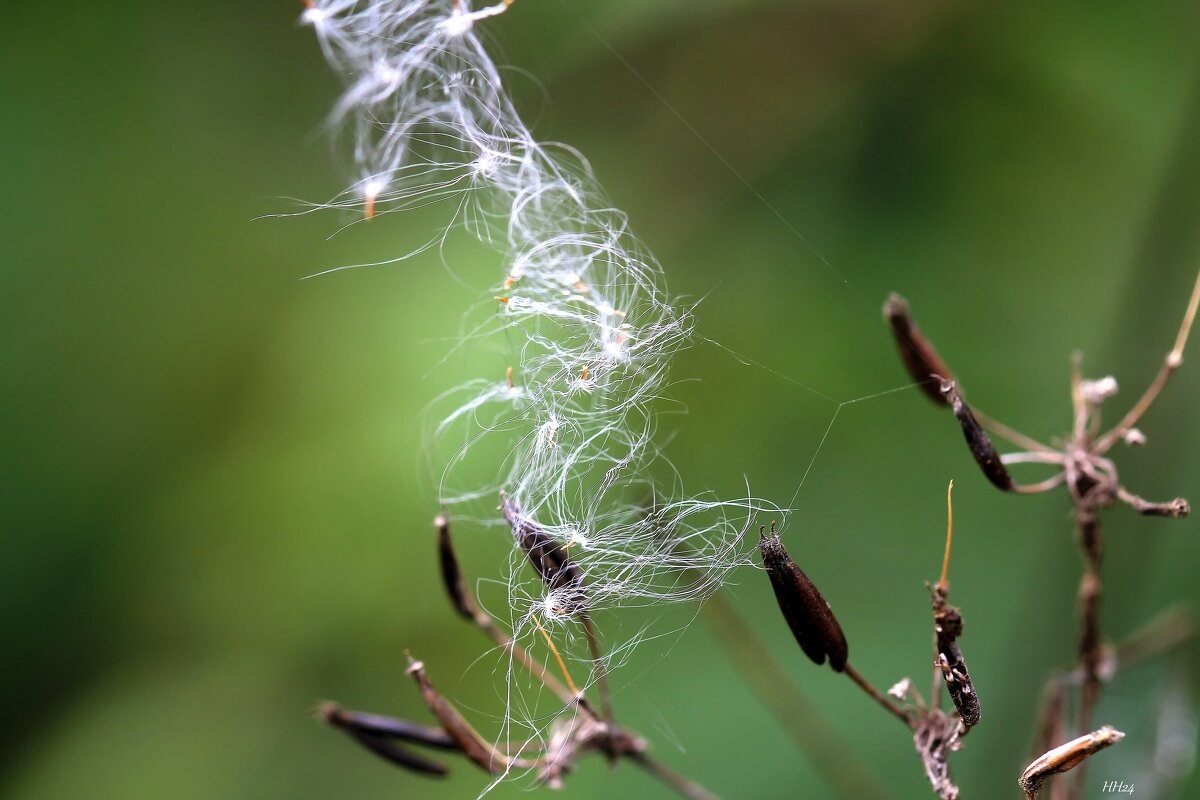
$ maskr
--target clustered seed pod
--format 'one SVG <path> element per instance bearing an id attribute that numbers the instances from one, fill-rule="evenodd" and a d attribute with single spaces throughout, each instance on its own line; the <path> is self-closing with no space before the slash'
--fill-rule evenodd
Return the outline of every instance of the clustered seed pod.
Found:
<path id="1" fill-rule="evenodd" d="M 501 505 L 505 518 L 511 526 L 515 538 L 543 583 L 552 591 L 566 590 L 566 600 L 581 599 L 583 580 L 582 574 L 558 541 L 524 516 L 514 501 L 505 499 Z"/>
<path id="2" fill-rule="evenodd" d="M 956 638 L 962 636 L 963 624 L 960 610 L 948 604 L 945 590 L 939 585 L 931 589 L 938 660 L 937 664 L 964 728 L 969 729 L 980 722 L 980 704 Z"/>
<path id="3" fill-rule="evenodd" d="M 764 564 L 783 616 L 804 653 L 816 664 L 822 665 L 827 657 L 834 672 L 843 672 L 848 658 L 848 646 L 842 630 L 825 598 L 788 554 L 773 529 L 769 537 L 764 528 L 760 532 L 760 548 Z"/>
<path id="4" fill-rule="evenodd" d="M 1020 777 L 1018 783 L 1029 799 L 1035 798 L 1046 780 L 1055 775 L 1068 771 L 1077 766 L 1094 754 L 1124 739 L 1125 734 L 1109 726 L 1105 726 L 1095 731 L 1084 735 L 1051 750 L 1035 759 L 1025 770 Z"/>
<path id="5" fill-rule="evenodd" d="M 892 293 L 884 304 L 883 311 L 902 360 L 910 376 L 919 384 L 922 391 L 937 405 L 948 405 L 948 401 L 939 390 L 937 379 L 952 380 L 952 375 L 931 344 L 924 336 L 912 317 L 906 300 L 898 294 Z"/>
<path id="6" fill-rule="evenodd" d="M 327 723 L 341 731 L 361 746 L 393 764 L 418 773 L 433 776 L 444 776 L 449 770 L 443 765 L 413 753 L 401 746 L 397 740 L 445 750 L 457 750 L 458 746 L 444 730 L 433 728 L 402 720 L 370 714 L 345 710 L 331 703 L 323 706 L 320 711 L 321 718 Z"/>
<path id="7" fill-rule="evenodd" d="M 978 466 L 991 483 L 1003 491 L 1013 491 L 1013 480 L 990 439 L 978 422 L 953 381 L 943 379 L 939 390 L 950 406 L 959 422 L 970 450 Z"/>

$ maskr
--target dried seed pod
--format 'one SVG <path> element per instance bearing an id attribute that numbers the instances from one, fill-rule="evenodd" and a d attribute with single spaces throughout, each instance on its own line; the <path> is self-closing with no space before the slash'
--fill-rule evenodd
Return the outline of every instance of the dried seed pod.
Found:
<path id="1" fill-rule="evenodd" d="M 479 734 L 450 702 L 437 692 L 428 679 L 422 662 L 413 660 L 410 655 L 408 671 L 417 683 L 425 703 L 438 720 L 457 748 L 473 762 L 491 774 L 502 774 L 514 766 L 524 768 L 531 766 L 531 762 L 520 759 L 511 758 L 498 751 Z"/>
<path id="2" fill-rule="evenodd" d="M 326 703 L 320 708 L 319 715 L 327 723 L 336 728 L 347 731 L 356 731 L 380 737 L 398 739 L 434 748 L 449 750 L 458 750 L 452 738 L 442 729 L 419 724 L 406 720 L 375 714 L 344 709 L 334 703 Z"/>
<path id="3" fill-rule="evenodd" d="M 439 515 L 434 522 L 438 532 L 438 546 L 440 567 L 442 579 L 453 606 L 460 615 L 469 621 L 474 621 L 476 614 L 476 609 L 465 585 L 452 542 L 448 520 L 444 515 Z"/>
<path id="4" fill-rule="evenodd" d="M 1012 491 L 1014 487 L 1012 479 L 990 439 L 976 419 L 953 381 L 943 380 L 940 389 L 941 393 L 950 405 L 963 430 L 964 435 L 975 461 L 991 483 L 1003 491 Z"/>
<path id="5" fill-rule="evenodd" d="M 938 381 L 933 379 L 952 380 L 952 375 L 931 344 L 924 336 L 912 317 L 906 300 L 898 294 L 892 293 L 884 304 L 883 313 L 890 327 L 899 353 L 909 375 L 919 384 L 922 391 L 937 405 L 948 405 L 948 401 L 939 390 Z"/>
<path id="6" fill-rule="evenodd" d="M 1036 758 L 1025 770 L 1020 777 L 1018 783 L 1030 800 L 1036 797 L 1045 781 L 1055 775 L 1068 771 L 1096 753 L 1120 741 L 1124 737 L 1123 733 L 1109 726 L 1104 726 L 1098 730 L 1084 735 L 1051 750 Z"/>
<path id="7" fill-rule="evenodd" d="M 947 533 L 941 575 L 937 583 L 931 586 L 926 584 L 930 591 L 935 630 L 936 664 L 941 673 L 964 729 L 968 730 L 980 721 L 980 705 L 961 652 L 956 641 L 962 635 L 963 623 L 960 610 L 948 604 L 948 576 L 953 540 L 953 516 L 952 493 L 954 482 L 950 480 L 947 490 Z"/>
<path id="8" fill-rule="evenodd" d="M 361 725 L 355 717 L 363 716 L 344 711 L 330 704 L 322 709 L 321 716 L 327 723 L 340 730 L 361 746 L 396 766 L 429 776 L 444 776 L 449 772 L 446 766 L 411 752 L 387 737 L 391 735 L 372 731 L 372 724 Z M 442 731 L 427 728 L 423 731 L 443 735 L 442 737 L 432 736 L 439 743 L 431 745 L 448 749 L 458 748 Z M 393 719 L 404 726 L 412 724 Z M 424 727 L 412 725 L 414 730 Z M 433 743 L 428 741 L 422 741 L 423 745 Z M 379 727 L 390 728 L 385 724 Z M 371 718 L 375 715 L 364 715 Z"/>
<path id="9" fill-rule="evenodd" d="M 556 539 L 524 516 L 515 502 L 506 498 L 501 505 L 505 518 L 511 526 L 514 536 L 541 580 L 551 592 L 564 590 L 564 600 L 568 602 L 582 599 L 583 576 L 580 571 Z"/>
<path id="10" fill-rule="evenodd" d="M 962 634 L 963 624 L 960 611 L 947 603 L 945 590 L 939 585 L 931 589 L 937 652 L 937 664 L 963 726 L 968 729 L 978 724 L 980 720 L 980 704 L 960 649 L 956 640 Z"/>
<path id="11" fill-rule="evenodd" d="M 848 658 L 848 646 L 842 630 L 827 602 L 816 587 L 789 556 L 773 529 L 769 537 L 763 528 L 760 532 L 760 545 L 764 566 L 770 579 L 781 611 L 803 652 L 816 664 L 823 664 L 827 656 L 831 667 L 836 672 L 843 672 Z"/>

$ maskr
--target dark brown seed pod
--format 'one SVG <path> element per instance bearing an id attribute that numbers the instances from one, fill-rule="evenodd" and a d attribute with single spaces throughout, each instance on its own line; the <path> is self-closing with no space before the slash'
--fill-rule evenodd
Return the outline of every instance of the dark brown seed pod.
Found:
<path id="1" fill-rule="evenodd" d="M 505 518 L 512 527 L 513 535 L 541 580 L 552 591 L 565 590 L 563 600 L 565 604 L 581 600 L 583 580 L 582 574 L 558 541 L 524 516 L 515 502 L 506 498 L 501 505 Z"/>
<path id="2" fill-rule="evenodd" d="M 453 606 L 460 615 L 469 621 L 475 620 L 476 610 L 473 602 L 467 591 L 453 546 L 448 520 L 444 515 L 439 515 L 434 522 L 438 535 L 438 545 L 440 569 L 443 582 Z"/>
<path id="3" fill-rule="evenodd" d="M 319 714 L 324 721 L 332 726 L 345 731 L 355 731 L 385 738 L 398 739 L 434 748 L 449 750 L 458 750 L 452 738 L 442 729 L 419 724 L 406 720 L 375 714 L 344 709 L 334 703 L 327 703 L 321 706 Z"/>
<path id="4" fill-rule="evenodd" d="M 773 529 L 769 537 L 765 528 L 760 531 L 760 548 L 764 564 L 783 616 L 803 652 L 816 664 L 823 664 L 827 656 L 831 667 L 836 672 L 843 672 L 848 658 L 848 647 L 844 634 L 829 605 L 816 587 L 790 557 Z"/>
<path id="5" fill-rule="evenodd" d="M 1003 491 L 1013 491 L 1013 481 L 989 437 L 979 424 L 953 381 L 943 380 L 940 387 L 941 393 L 950 405 L 959 422 L 970 450 L 978 466 L 991 483 Z"/>
<path id="6" fill-rule="evenodd" d="M 924 336 L 912 317 L 907 301 L 898 294 L 892 293 L 884 304 L 883 312 L 891 330 L 896 345 L 907 372 L 931 401 L 944 407 L 948 402 L 939 389 L 938 379 L 951 381 L 953 376 L 932 345 Z"/>
<path id="7" fill-rule="evenodd" d="M 947 603 L 945 591 L 940 585 L 931 589 L 937 652 L 937 665 L 940 670 L 949 694 L 964 727 L 968 729 L 978 724 L 980 720 L 980 704 L 960 649 L 956 640 L 962 635 L 963 625 L 960 611 Z"/>
<path id="8" fill-rule="evenodd" d="M 352 717 L 359 716 L 352 712 L 345 712 L 335 706 L 330 705 L 322 709 L 321 715 L 326 722 L 344 733 L 362 747 L 396 766 L 421 774 L 432 776 L 445 776 L 448 772 L 448 767 L 411 752 L 387 737 L 391 734 L 372 732 L 371 725 L 359 725 Z M 434 729 L 423 729 L 427 731 L 434 731 L 443 735 L 436 746 L 446 749 L 457 749 L 456 745 L 441 731 Z M 413 729 L 420 729 L 424 727 L 413 725 Z M 395 719 L 395 722 L 411 725 Z M 422 744 L 431 744 L 423 740 Z"/>

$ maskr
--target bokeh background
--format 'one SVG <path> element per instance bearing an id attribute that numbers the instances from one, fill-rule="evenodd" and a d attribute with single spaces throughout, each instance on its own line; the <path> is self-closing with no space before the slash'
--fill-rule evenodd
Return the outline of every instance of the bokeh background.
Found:
<path id="1" fill-rule="evenodd" d="M 463 317 L 503 269 L 498 257 L 455 237 L 444 254 L 302 282 L 319 269 L 396 255 L 425 240 L 445 218 L 443 209 L 390 218 L 328 238 L 347 218 L 254 219 L 333 195 L 346 179 L 321 125 L 338 89 L 294 3 L 19 3 L 5 9 L 0 56 L 0 346 L 4 448 L 0 582 L 6 724 L 0 730 L 0 794 L 10 798 L 472 798 L 486 780 L 461 761 L 446 781 L 425 781 L 386 766 L 311 719 L 318 699 L 426 719 L 402 660 L 406 647 L 424 657 L 446 691 L 484 720 L 500 711 L 493 674 L 472 665 L 486 642 L 452 615 L 437 583 L 429 522 L 437 506 L 422 446 L 422 408 L 448 386 L 508 363 L 503 344 L 448 359 Z M 979 406 L 1038 438 L 1067 430 L 1069 352 L 1083 349 L 1089 375 L 1119 377 L 1121 410 L 1153 375 L 1174 334 L 1200 259 L 1200 15 L 1194 1 L 1129 4 L 524 0 L 487 27 L 535 132 L 578 145 L 665 267 L 675 294 L 699 299 L 698 330 L 765 369 L 700 340 L 675 366 L 687 414 L 669 417 L 670 454 L 693 486 L 789 501 L 807 469 L 787 541 L 839 613 L 858 667 L 884 687 L 907 673 L 925 687 L 930 663 L 926 581 L 940 566 L 946 479 L 957 478 L 954 598 L 967 612 L 966 648 L 985 718 L 953 765 L 967 798 L 1014 794 L 1043 675 L 1072 658 L 1077 558 L 1063 496 L 1001 496 L 977 474 L 952 422 L 911 390 L 842 405 L 907 383 L 878 315 L 888 291 L 902 291 Z M 682 634 L 646 643 L 618 676 L 620 718 L 652 739 L 660 757 L 729 798 L 829 797 L 828 786 L 753 697 L 700 621 Z M 899 798 L 927 796 L 908 738 L 845 681 L 808 663 L 786 633 L 761 574 L 744 572 L 728 595 L 814 702 Z M 1117 638 L 1178 601 L 1199 602 L 1200 526 L 1110 513 L 1104 625 Z M 1153 498 L 1200 497 L 1200 355 L 1193 355 L 1144 425 L 1150 446 L 1117 454 L 1128 485 Z M 1164 696 L 1179 705 L 1161 662 L 1120 675 L 1097 714 L 1131 735 L 1092 766 L 1091 795 L 1103 780 L 1143 781 Z M 611 772 L 597 759 L 572 776 L 565 797 L 662 797 L 665 791 L 629 766 Z M 506 543 L 467 529 L 458 534 L 469 573 L 488 576 Z M 696 609 L 674 607 L 601 621 L 626 633 L 655 617 L 665 631 L 687 626 Z M 527 780 L 492 795 L 524 797 Z"/>

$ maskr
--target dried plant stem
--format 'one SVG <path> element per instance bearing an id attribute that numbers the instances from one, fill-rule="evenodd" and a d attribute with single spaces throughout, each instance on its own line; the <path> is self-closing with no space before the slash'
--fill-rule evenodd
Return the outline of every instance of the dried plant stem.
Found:
<path id="1" fill-rule="evenodd" d="M 642 751 L 636 751 L 624 754 L 626 758 L 633 762 L 681 796 L 693 800 L 719 800 L 718 796 L 709 791 L 701 785 L 670 769 Z"/>
<path id="2" fill-rule="evenodd" d="M 599 639 L 590 617 L 587 613 L 581 613 L 580 616 L 591 657 L 593 662 L 597 688 L 600 696 L 603 719 L 611 725 L 615 723 L 611 695 L 607 678 L 606 658 L 600 646 Z"/>
<path id="3" fill-rule="evenodd" d="M 702 605 L 702 617 L 726 653 L 745 679 L 748 687 L 788 734 L 837 796 L 851 800 L 883 800 L 893 795 L 876 776 L 873 767 L 859 758 L 853 747 L 842 738 L 799 688 L 745 621 L 720 594 L 715 594 Z"/>
<path id="4" fill-rule="evenodd" d="M 1168 354 L 1151 384 L 1134 406 L 1121 420 L 1116 426 L 1099 440 L 1096 447 L 1099 452 L 1104 452 L 1109 449 L 1136 424 L 1156 400 L 1172 374 L 1183 363 L 1183 353 L 1190 331 L 1194 324 L 1200 304 L 1200 273 L 1199 271 L 1189 302 L 1172 350 Z"/>
<path id="5" fill-rule="evenodd" d="M 543 664 L 531 656 L 522 646 L 518 644 L 503 630 L 495 622 L 492 618 L 472 601 L 472 622 L 494 641 L 535 678 L 542 683 L 567 705 L 577 702 L 578 695 L 551 674 Z"/>
<path id="6" fill-rule="evenodd" d="M 914 728 L 914 722 L 910 715 L 893 703 L 891 699 L 884 694 L 880 692 L 855 669 L 852 664 L 847 663 L 844 671 L 847 676 L 867 694 L 910 729 Z"/>
<path id="7" fill-rule="evenodd" d="M 1080 731 L 1089 729 L 1091 718 L 1101 688 L 1100 669 L 1103 658 L 1103 645 L 1099 620 L 1099 607 L 1101 596 L 1100 564 L 1102 559 L 1103 541 L 1102 528 L 1095 514 L 1081 509 L 1077 516 L 1080 543 L 1085 557 L 1085 567 L 1079 589 L 1080 627 L 1078 645 L 1078 656 L 1083 678 L 1078 723 Z"/>
<path id="8" fill-rule="evenodd" d="M 1028 451 L 1047 453 L 1052 453 L 1056 452 L 1053 448 L 1025 435 L 985 414 L 977 408 L 972 407 L 973 414 L 982 427 L 999 437 L 1011 443 Z"/>
<path id="9" fill-rule="evenodd" d="M 1100 576 L 1100 569 L 1103 553 L 1103 531 L 1096 514 L 1085 505 L 1085 501 L 1077 501 L 1076 518 L 1078 537 L 1085 559 L 1085 565 L 1078 592 L 1079 612 L 1078 661 L 1082 680 L 1077 717 L 1077 731 L 1090 730 L 1092 717 L 1102 689 L 1100 670 L 1103 660 L 1103 643 L 1099 616 L 1102 586 Z M 1082 797 L 1086 773 L 1086 765 L 1080 765 L 1064 793 L 1069 798 Z"/>

